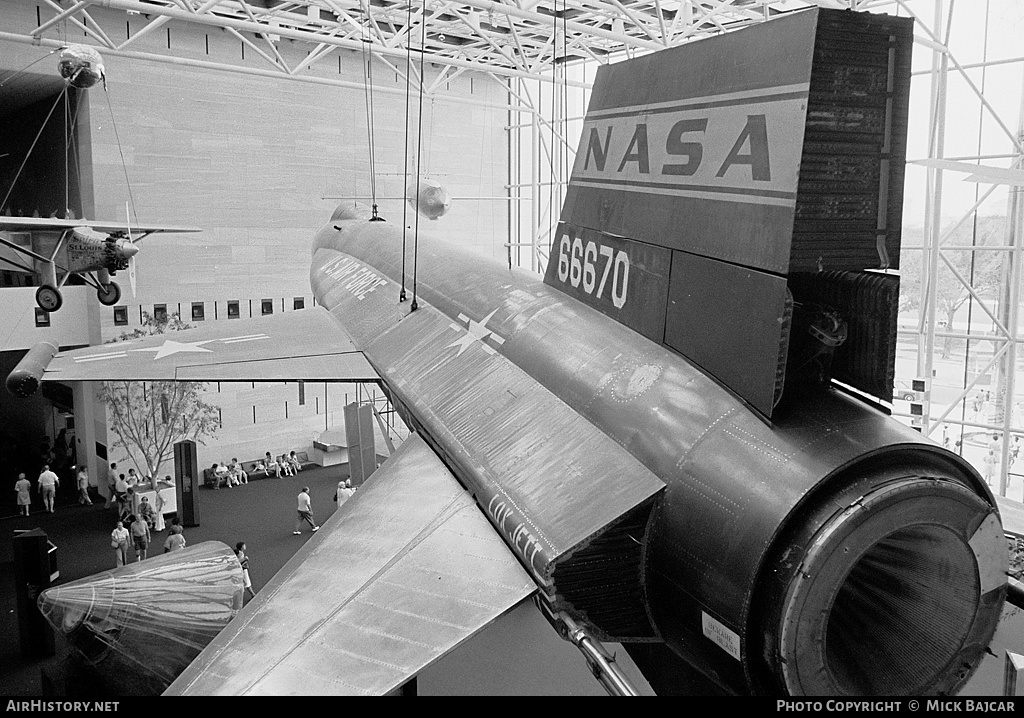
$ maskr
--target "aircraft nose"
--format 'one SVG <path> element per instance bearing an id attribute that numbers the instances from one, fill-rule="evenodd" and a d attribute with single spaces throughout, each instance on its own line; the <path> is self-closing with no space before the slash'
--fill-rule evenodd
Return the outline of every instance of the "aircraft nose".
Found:
<path id="1" fill-rule="evenodd" d="M 125 259 L 129 259 L 135 256 L 139 252 L 139 247 L 132 243 L 127 242 L 123 242 L 120 247 L 121 252 Z"/>

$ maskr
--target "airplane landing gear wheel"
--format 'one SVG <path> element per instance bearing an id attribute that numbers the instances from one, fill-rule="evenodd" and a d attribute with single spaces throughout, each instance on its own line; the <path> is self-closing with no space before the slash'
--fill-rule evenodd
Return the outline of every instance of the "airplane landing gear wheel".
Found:
<path id="1" fill-rule="evenodd" d="M 50 285 L 42 285 L 37 290 L 35 294 L 37 305 L 45 311 L 50 312 L 56 312 L 62 305 L 62 296 L 58 289 Z"/>
<path id="2" fill-rule="evenodd" d="M 117 283 L 111 281 L 106 287 L 97 290 L 97 296 L 100 303 L 105 306 L 113 306 L 121 299 L 121 289 Z"/>

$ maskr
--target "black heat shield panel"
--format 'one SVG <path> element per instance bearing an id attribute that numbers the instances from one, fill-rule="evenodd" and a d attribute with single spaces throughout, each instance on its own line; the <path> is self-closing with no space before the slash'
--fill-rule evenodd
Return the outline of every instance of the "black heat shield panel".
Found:
<path id="1" fill-rule="evenodd" d="M 793 230 L 790 271 L 845 270 L 899 266 L 913 20 L 878 14 L 821 12 L 818 20 Z"/>
<path id="2" fill-rule="evenodd" d="M 892 401 L 896 344 L 896 326 L 899 296 L 899 276 L 874 272 L 831 271 L 810 273 L 795 273 L 790 277 L 789 286 L 795 301 L 801 303 L 823 304 L 838 310 L 847 321 L 848 329 L 846 341 L 836 348 L 832 361 L 832 378 L 887 402 Z"/>
<path id="3" fill-rule="evenodd" d="M 665 344 L 679 352 L 738 395 L 764 416 L 771 416 L 776 400 L 776 382 L 780 364 L 780 351 L 787 348 L 784 337 L 787 327 L 787 287 L 785 278 L 724 262 L 676 251 L 673 255 L 666 326 Z"/>
<path id="4" fill-rule="evenodd" d="M 658 640 L 658 635 L 649 613 L 649 604 L 643 578 L 648 533 L 650 529 L 653 502 L 649 502 L 630 512 L 622 519 L 558 566 L 552 576 L 559 591 L 556 608 L 563 599 L 573 611 L 583 616 L 593 626 L 601 640 L 640 642 Z"/>

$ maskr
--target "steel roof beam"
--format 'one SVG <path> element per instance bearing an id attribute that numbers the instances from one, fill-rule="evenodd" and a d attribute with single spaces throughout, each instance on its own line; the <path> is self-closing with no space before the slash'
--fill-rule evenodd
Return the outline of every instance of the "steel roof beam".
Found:
<path id="1" fill-rule="evenodd" d="M 659 43 L 609 31 L 570 20 L 561 20 L 553 15 L 521 10 L 514 6 L 485 0 L 460 0 L 460 4 L 467 5 L 493 13 L 532 21 L 542 26 L 555 28 L 556 22 L 563 22 L 567 30 L 613 41 L 624 45 L 653 50 L 662 49 L 663 46 Z"/>
<path id="2" fill-rule="evenodd" d="M 163 15 L 179 21 L 233 29 L 261 35 L 268 32 L 299 41 L 330 44 L 356 51 L 362 50 L 362 42 L 281 26 L 272 30 L 258 22 L 211 15 L 195 15 L 168 6 L 148 4 L 132 0 L 95 0 L 94 5 L 107 8 L 150 15 Z M 519 70 L 427 53 L 426 60 L 432 64 L 451 65 L 481 72 L 494 72 L 507 76 L 551 82 L 552 78 L 537 74 L 532 74 Z M 405 50 L 374 45 L 372 50 L 379 55 L 405 56 Z M 566 81 L 571 86 L 585 88 L 590 87 L 585 83 Z"/>
<path id="3" fill-rule="evenodd" d="M 280 79 L 289 77 L 279 70 L 265 70 L 249 67 L 181 57 L 110 48 L 104 51 L 105 55 L 213 70 Z M 525 108 L 515 105 L 486 101 L 460 95 L 441 94 L 432 95 L 433 99 L 502 110 L 511 109 L 515 111 Z M 67 45 L 63 41 L 46 38 L 35 38 L 31 36 L 0 31 L 0 41 L 7 41 L 59 49 Z M 313 75 L 294 75 L 289 78 L 297 81 L 363 91 L 365 87 L 362 82 L 339 80 Z M 375 92 L 405 96 L 407 90 L 386 85 L 374 85 Z"/>

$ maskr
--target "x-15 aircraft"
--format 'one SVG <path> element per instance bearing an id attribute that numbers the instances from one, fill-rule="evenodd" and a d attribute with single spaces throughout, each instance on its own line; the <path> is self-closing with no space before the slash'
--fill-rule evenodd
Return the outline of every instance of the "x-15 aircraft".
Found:
<path id="1" fill-rule="evenodd" d="M 846 695 L 952 693 L 973 673 L 991 639 L 1004 603 L 1008 557 L 995 498 L 970 464 L 887 416 L 893 384 L 901 213 L 912 22 L 904 18 L 813 9 L 739 31 L 600 68 L 545 278 L 507 269 L 433 240 L 420 240 L 414 287 L 400 229 L 342 207 L 314 237 L 311 280 L 318 308 L 67 353 L 35 348 L 8 381 L 17 387 L 33 379 L 339 380 L 379 382 L 414 433 L 169 687 L 171 694 L 387 693 L 531 594 L 558 632 L 578 645 L 610 691 L 630 690 L 598 642 L 621 641 L 656 691 Z M 398 301 L 403 286 L 415 301 Z"/>
<path id="2" fill-rule="evenodd" d="M 139 252 L 138 242 L 154 232 L 195 232 L 199 229 L 149 226 L 133 227 L 126 223 L 105 223 L 87 220 L 70 220 L 51 218 L 0 217 L 0 233 L 6 233 L 8 237 L 0 236 L 0 244 L 24 258 L 35 260 L 36 268 L 23 267 L 14 255 L 0 258 L 10 265 L 40 274 L 41 281 L 35 295 L 39 307 L 49 312 L 58 311 L 63 301 L 60 290 L 71 276 L 80 276 L 97 290 L 97 298 L 105 307 L 117 304 L 121 296 L 121 288 L 109 278 L 119 270 L 128 270 L 133 294 L 135 290 L 134 256 Z M 26 234 L 29 241 L 17 242 L 12 237 Z"/>

